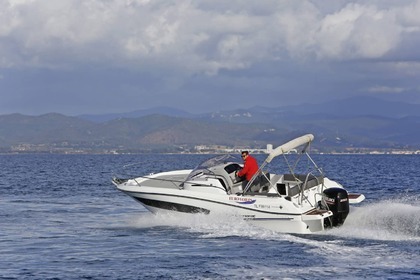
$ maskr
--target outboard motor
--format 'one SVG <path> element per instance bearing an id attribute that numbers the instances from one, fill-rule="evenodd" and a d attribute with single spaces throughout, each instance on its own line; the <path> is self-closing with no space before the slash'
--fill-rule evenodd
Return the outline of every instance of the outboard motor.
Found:
<path id="1" fill-rule="evenodd" d="M 348 194 L 346 190 L 339 188 L 330 188 L 323 191 L 324 196 L 324 200 L 328 207 L 325 207 L 333 212 L 333 216 L 325 221 L 324 223 L 326 227 L 338 226 L 343 224 L 349 212 L 349 203 Z"/>

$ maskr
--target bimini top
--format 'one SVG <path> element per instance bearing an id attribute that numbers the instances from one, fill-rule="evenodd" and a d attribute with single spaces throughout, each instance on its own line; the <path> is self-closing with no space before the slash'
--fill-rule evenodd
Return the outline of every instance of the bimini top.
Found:
<path id="1" fill-rule="evenodd" d="M 312 134 L 307 134 L 300 137 L 294 139 L 278 147 L 271 152 L 265 161 L 269 163 L 276 157 L 280 155 L 285 154 L 294 149 L 302 145 L 307 144 L 308 144 L 313 141 L 314 137 Z"/>

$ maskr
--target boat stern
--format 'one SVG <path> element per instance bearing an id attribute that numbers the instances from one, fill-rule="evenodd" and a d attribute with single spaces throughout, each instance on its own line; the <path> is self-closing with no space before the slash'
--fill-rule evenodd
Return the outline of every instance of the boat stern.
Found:
<path id="1" fill-rule="evenodd" d="M 311 233 L 323 231 L 329 224 L 334 214 L 332 211 L 326 210 L 317 209 L 313 209 L 313 210 L 307 212 L 302 215 L 302 222 L 306 224 L 306 233 Z"/>

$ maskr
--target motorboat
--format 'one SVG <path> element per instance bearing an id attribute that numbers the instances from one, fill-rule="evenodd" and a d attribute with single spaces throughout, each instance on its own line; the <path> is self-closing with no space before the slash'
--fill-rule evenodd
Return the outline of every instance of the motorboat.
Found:
<path id="1" fill-rule="evenodd" d="M 319 232 L 334 227 L 342 225 L 349 213 L 349 204 L 358 203 L 365 199 L 364 194 L 350 193 L 340 184 L 327 178 L 309 154 L 311 144 L 315 137 L 311 134 L 307 134 L 290 141 L 270 151 L 258 171 L 247 184 L 240 178 L 235 175 L 243 166 L 242 160 L 237 156 L 226 154 L 214 156 L 203 162 L 193 169 L 169 171 L 130 178 L 113 177 L 112 182 L 119 190 L 133 198 L 153 213 L 166 212 L 230 215 L 246 220 L 255 225 L 279 232 L 303 234 Z M 276 163 L 278 158 L 282 159 L 283 164 Z M 282 172 L 276 171 L 281 167 L 286 170 Z"/>

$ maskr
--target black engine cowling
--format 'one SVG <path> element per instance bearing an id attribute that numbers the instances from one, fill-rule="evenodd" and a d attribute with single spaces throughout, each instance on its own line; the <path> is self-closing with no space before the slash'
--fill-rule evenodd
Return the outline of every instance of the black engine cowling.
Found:
<path id="1" fill-rule="evenodd" d="M 343 224 L 349 212 L 349 200 L 347 191 L 343 189 L 339 188 L 330 188 L 323 191 L 324 195 L 324 201 L 328 207 L 325 207 L 333 212 L 333 216 L 325 221 L 325 226 L 338 226 Z"/>

